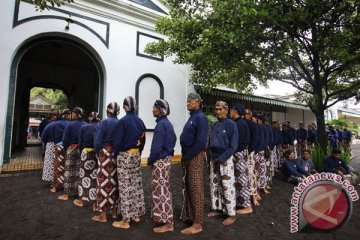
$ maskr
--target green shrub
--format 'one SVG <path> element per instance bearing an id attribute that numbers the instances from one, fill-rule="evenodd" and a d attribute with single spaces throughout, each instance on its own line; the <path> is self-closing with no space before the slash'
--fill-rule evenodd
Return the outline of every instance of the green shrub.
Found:
<path id="1" fill-rule="evenodd" d="M 319 172 L 323 171 L 323 162 L 326 156 L 328 155 L 324 153 L 324 152 L 319 144 L 315 144 L 311 152 L 311 158 L 314 164 L 315 169 Z"/>

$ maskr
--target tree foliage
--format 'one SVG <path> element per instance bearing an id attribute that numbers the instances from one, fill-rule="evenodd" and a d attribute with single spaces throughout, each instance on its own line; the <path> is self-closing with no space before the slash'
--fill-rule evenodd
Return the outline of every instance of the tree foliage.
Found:
<path id="1" fill-rule="evenodd" d="M 62 7 L 60 6 L 65 5 L 66 1 L 68 3 L 72 3 L 75 1 L 73 0 L 17 0 L 18 2 L 21 1 L 27 2 L 35 5 L 36 9 L 41 11 L 46 9 L 48 10 L 50 5 L 53 7 L 57 6 L 58 7 Z"/>
<path id="2" fill-rule="evenodd" d="M 243 92 L 251 91 L 258 83 L 266 85 L 267 81 L 277 80 L 290 84 L 298 90 L 297 96 L 300 100 L 305 101 L 317 117 L 320 138 L 324 150 L 326 145 L 324 110 L 342 100 L 355 96 L 360 86 L 359 76 L 360 72 L 360 1 L 349 0 L 194 0 L 164 0 L 170 11 L 168 16 L 159 19 L 156 25 L 158 31 L 168 36 L 168 39 L 148 45 L 147 52 L 154 54 L 175 55 L 177 63 L 188 64 L 192 66 L 193 73 L 191 77 L 191 82 L 210 88 L 221 84 L 230 85 Z"/>
<path id="3" fill-rule="evenodd" d="M 31 89 L 30 93 L 30 97 L 35 97 L 39 95 L 41 95 L 48 99 L 55 104 L 56 108 L 61 109 L 67 108 L 68 99 L 66 95 L 63 91 L 59 89 L 43 88 L 37 87 L 35 87 Z"/>
<path id="4" fill-rule="evenodd" d="M 340 118 L 338 119 L 333 119 L 328 122 L 329 124 L 333 125 L 337 125 L 341 128 L 339 129 L 343 129 L 346 124 L 348 126 L 348 130 L 352 132 L 357 135 L 359 134 L 359 125 L 357 125 L 357 124 L 344 119 L 345 118 Z"/>

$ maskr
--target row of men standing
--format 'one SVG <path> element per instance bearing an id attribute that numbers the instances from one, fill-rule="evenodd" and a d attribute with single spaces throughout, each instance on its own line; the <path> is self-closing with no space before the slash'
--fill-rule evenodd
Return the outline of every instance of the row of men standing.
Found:
<path id="1" fill-rule="evenodd" d="M 118 121 L 117 117 L 121 107 L 114 101 L 107 106 L 107 118 L 100 121 L 97 113 L 91 113 L 89 118 L 90 124 L 83 122 L 84 111 L 80 108 L 75 108 L 72 112 L 64 110 L 59 118 L 44 129 L 42 139 L 46 146 L 43 176 L 44 180 L 52 181 L 51 191 L 55 192 L 64 188 L 64 194 L 58 198 L 66 201 L 70 196 L 79 196 L 74 202 L 76 206 L 83 206 L 83 201 L 94 201 L 93 210 L 99 210 L 100 214 L 93 217 L 93 221 L 106 222 L 108 210 L 115 216 L 121 213 L 122 221 L 113 221 L 113 226 L 125 229 L 130 228 L 130 221 L 138 222 L 145 213 L 144 197 L 140 164 L 142 151 L 145 144 L 145 126 L 141 119 L 135 114 L 136 104 L 133 97 L 126 97 L 123 104 L 126 115 Z M 185 234 L 194 234 L 202 231 L 204 219 L 204 192 L 203 181 L 204 163 L 209 155 L 211 205 L 212 211 L 208 214 L 209 218 L 223 213 L 226 217 L 222 224 L 229 225 L 234 222 L 236 213 L 245 214 L 252 212 L 251 201 L 258 206 L 260 197 L 258 189 L 268 193 L 274 172 L 281 164 L 282 146 L 285 146 L 280 129 L 264 124 L 264 116 L 254 117 L 250 109 L 246 109 L 240 104 L 236 104 L 230 109 L 226 102 L 218 101 L 215 106 L 215 114 L 218 120 L 212 127 L 208 138 L 208 120 L 201 110 L 201 96 L 196 93 L 189 93 L 187 100 L 187 108 L 190 112 L 190 116 L 183 129 L 180 139 L 182 154 L 182 166 L 184 170 L 183 185 L 183 200 L 181 220 L 192 222 L 190 226 L 180 231 Z M 160 99 L 154 103 L 153 114 L 157 121 L 147 165 L 152 166 L 152 216 L 155 222 L 163 224 L 153 229 L 156 233 L 174 230 L 172 202 L 169 180 L 172 158 L 176 141 L 176 136 L 172 125 L 166 116 L 170 113 L 169 103 Z M 227 118 L 229 111 L 232 120 Z M 70 114 L 73 121 L 69 122 Z"/>

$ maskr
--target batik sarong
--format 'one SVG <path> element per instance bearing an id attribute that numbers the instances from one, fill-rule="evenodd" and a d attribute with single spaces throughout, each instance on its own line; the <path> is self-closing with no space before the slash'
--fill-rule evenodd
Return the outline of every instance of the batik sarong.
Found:
<path id="1" fill-rule="evenodd" d="M 117 157 L 117 172 L 118 176 L 119 196 L 119 207 L 118 211 L 122 216 L 123 221 L 129 221 L 134 218 L 139 217 L 145 214 L 145 209 L 144 194 L 142 182 L 141 163 L 141 157 L 139 152 L 134 153 L 124 152 L 120 152 Z"/>
<path id="2" fill-rule="evenodd" d="M 271 171 L 272 175 L 270 176 L 274 177 L 276 168 L 277 168 L 279 159 L 278 160 L 277 153 L 277 148 L 275 145 L 274 147 L 271 151 L 271 162 L 272 166 L 271 167 Z"/>
<path id="3" fill-rule="evenodd" d="M 80 162 L 80 167 L 79 174 L 80 180 L 78 188 L 78 191 L 79 199 L 86 201 L 95 201 L 96 199 L 96 189 L 97 167 L 97 161 L 95 156 L 95 152 L 93 148 L 84 148 L 81 153 Z"/>
<path id="4" fill-rule="evenodd" d="M 236 191 L 234 186 L 235 184 L 234 167 L 234 163 L 232 157 L 223 163 L 213 162 L 215 161 L 210 161 L 210 178 L 209 176 L 210 184 L 211 206 L 211 210 L 218 210 L 222 211 L 229 216 L 236 216 Z"/>
<path id="5" fill-rule="evenodd" d="M 62 144 L 56 144 L 55 146 L 55 150 L 54 169 L 54 178 L 53 187 L 55 187 L 57 191 L 63 189 L 64 185 L 64 178 L 65 152 L 64 148 Z"/>
<path id="6" fill-rule="evenodd" d="M 183 197 L 182 204 L 181 221 L 190 221 L 193 223 L 200 224 L 202 225 L 204 221 L 204 184 L 203 180 L 204 166 L 206 155 L 203 151 L 196 156 L 192 159 L 187 161 L 183 160 L 181 161 L 184 172 L 183 179 L 183 188 L 182 193 Z"/>
<path id="7" fill-rule="evenodd" d="M 307 149 L 307 145 L 306 140 L 305 142 L 297 143 L 296 146 L 296 156 L 299 157 L 301 156 L 302 151 Z"/>
<path id="8" fill-rule="evenodd" d="M 166 158 L 158 160 L 153 164 L 152 171 L 152 212 L 151 212 L 153 220 L 158 223 L 173 223 L 173 214 L 172 199 L 172 195 L 170 189 L 170 184 L 169 179 L 170 181 L 171 160 L 171 156 L 166 157 Z"/>
<path id="9" fill-rule="evenodd" d="M 113 147 L 109 146 L 104 148 L 99 152 L 98 163 L 97 175 L 96 190 L 97 210 L 101 212 L 117 207 L 116 205 L 118 201 L 117 175 L 116 162 L 112 155 L 112 148 Z"/>
<path id="10" fill-rule="evenodd" d="M 43 169 L 42 176 L 42 180 L 50 182 L 53 182 L 54 178 L 54 167 L 55 149 L 55 145 L 53 142 L 49 142 L 46 144 L 46 148 L 45 152 Z"/>
<path id="11" fill-rule="evenodd" d="M 265 158 L 266 171 L 265 174 L 266 178 L 265 187 L 267 186 L 271 186 L 272 182 L 273 172 L 273 167 L 272 154 L 272 150 L 268 149 L 269 153 Z"/>
<path id="12" fill-rule="evenodd" d="M 258 188 L 261 189 L 265 188 L 266 186 L 266 163 L 264 155 L 264 151 L 260 151 L 260 152 L 255 154 L 254 156 L 255 160 L 255 171 L 256 177 L 258 184 Z"/>
<path id="13" fill-rule="evenodd" d="M 64 182 L 64 193 L 68 195 L 69 196 L 73 196 L 78 194 L 78 189 L 80 178 L 79 179 L 80 162 L 80 158 L 79 149 L 77 144 L 73 144 L 68 147 L 66 153 L 65 161 Z"/>
<path id="14" fill-rule="evenodd" d="M 255 195 L 257 192 L 257 188 L 258 184 L 256 176 L 256 171 L 255 167 L 256 163 L 255 160 L 255 156 L 254 152 L 253 152 L 249 154 L 248 160 L 249 178 L 249 187 L 250 195 Z"/>
<path id="15" fill-rule="evenodd" d="M 284 161 L 283 152 L 284 150 L 283 149 L 280 145 L 280 148 L 279 146 L 275 149 L 277 149 L 277 153 L 278 165 L 275 167 L 279 170 L 281 169 L 283 165 L 285 160 Z"/>
<path id="16" fill-rule="evenodd" d="M 236 198 L 236 207 L 241 208 L 251 207 L 250 197 L 249 182 L 248 158 L 248 150 L 246 149 L 240 152 L 236 152 L 234 155 L 234 172 L 235 178 Z"/>

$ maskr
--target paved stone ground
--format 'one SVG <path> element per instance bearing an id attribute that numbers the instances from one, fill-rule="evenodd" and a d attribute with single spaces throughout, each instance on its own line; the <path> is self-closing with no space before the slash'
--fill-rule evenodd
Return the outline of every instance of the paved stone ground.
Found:
<path id="1" fill-rule="evenodd" d="M 353 159 L 350 165 L 355 169 L 355 170 L 360 169 L 360 140 L 355 140 L 353 145 L 352 146 L 352 155 Z"/>

